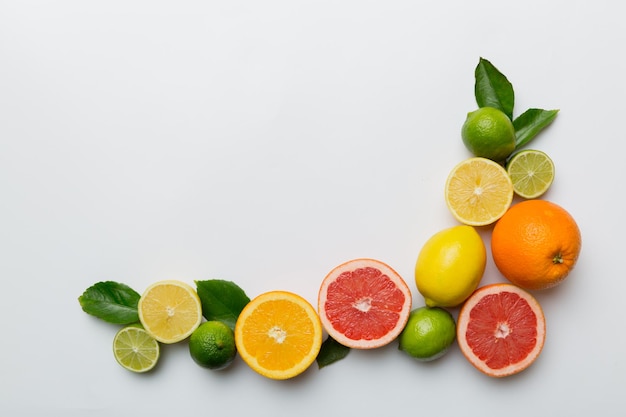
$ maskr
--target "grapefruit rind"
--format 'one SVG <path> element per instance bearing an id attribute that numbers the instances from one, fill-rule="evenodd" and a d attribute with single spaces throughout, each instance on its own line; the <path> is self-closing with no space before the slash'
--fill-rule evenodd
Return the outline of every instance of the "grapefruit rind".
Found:
<path id="1" fill-rule="evenodd" d="M 476 290 L 463 305 L 459 313 L 457 321 L 457 339 L 460 350 L 468 361 L 477 369 L 488 376 L 497 378 L 504 377 L 516 374 L 526 369 L 537 359 L 541 352 L 545 341 L 546 327 L 545 319 L 542 308 L 536 299 L 528 292 L 512 284 L 500 283 L 483 286 Z M 522 299 L 526 301 L 536 316 L 536 341 L 534 347 L 522 360 L 504 367 L 497 369 L 492 368 L 487 365 L 486 360 L 481 359 L 472 349 L 467 340 L 466 335 L 470 321 L 470 316 L 471 312 L 478 303 L 488 295 L 505 293 L 508 292 L 514 293 Z"/>
<path id="2" fill-rule="evenodd" d="M 329 335 L 339 343 L 347 347 L 357 349 L 372 349 L 381 347 L 390 343 L 398 337 L 404 328 L 409 318 L 412 305 L 412 295 L 408 286 L 402 277 L 392 268 L 388 265 L 380 261 L 369 258 L 361 258 L 348 261 L 341 264 L 332 269 L 325 277 L 321 285 L 318 296 L 318 310 L 322 325 Z M 382 336 L 377 338 L 354 338 L 348 337 L 343 331 L 338 330 L 327 313 L 326 304 L 329 288 L 337 279 L 342 274 L 346 272 L 351 272 L 364 268 L 372 268 L 377 270 L 389 279 L 402 294 L 404 298 L 402 306 L 400 310 L 395 312 L 397 315 L 397 320 L 394 326 L 386 333 Z M 352 300 L 353 306 L 360 300 Z"/>

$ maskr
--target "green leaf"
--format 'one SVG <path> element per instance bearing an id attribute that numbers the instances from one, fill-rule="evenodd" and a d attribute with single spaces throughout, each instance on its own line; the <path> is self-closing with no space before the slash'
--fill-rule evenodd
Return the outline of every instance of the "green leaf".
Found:
<path id="1" fill-rule="evenodd" d="M 220 321 L 224 323 L 234 330 L 235 324 L 240 313 L 250 300 L 243 290 L 231 281 L 216 280 L 210 280 L 196 281 L 197 290 L 202 306 L 203 315 L 208 321 L 215 320 Z"/>
<path id="2" fill-rule="evenodd" d="M 516 133 L 516 149 L 520 148 L 528 143 L 542 130 L 550 124 L 551 124 L 558 114 L 559 110 L 547 110 L 532 108 L 522 114 L 513 121 L 513 125 Z"/>
<path id="3" fill-rule="evenodd" d="M 140 296 L 137 292 L 124 284 L 111 281 L 99 282 L 88 288 L 78 299 L 83 311 L 110 323 L 119 324 L 131 324 L 139 321 L 137 307 Z"/>
<path id="4" fill-rule="evenodd" d="M 319 369 L 320 369 L 344 358 L 349 354 L 350 348 L 343 345 L 336 341 L 332 337 L 328 336 L 326 340 L 322 344 L 320 351 L 316 359 L 317 364 Z"/>
<path id="5" fill-rule="evenodd" d="M 513 115 L 514 99 L 514 93 L 512 85 L 504 75 L 489 61 L 481 57 L 475 71 L 475 93 L 476 101 L 479 107 L 493 107 L 503 111 L 511 120 Z"/>

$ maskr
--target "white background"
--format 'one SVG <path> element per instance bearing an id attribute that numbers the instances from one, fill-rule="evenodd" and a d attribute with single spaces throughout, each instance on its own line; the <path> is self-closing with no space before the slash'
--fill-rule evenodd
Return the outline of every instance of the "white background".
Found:
<path id="1" fill-rule="evenodd" d="M 0 414 L 61 416 L 162 415 L 409 415 L 623 415 L 626 404 L 626 336 L 623 327 L 624 276 L 623 166 L 626 31 L 620 2 L 604 1 L 366 1 L 0 1 L 0 257 L 1 297 Z M 472 368 L 455 345 L 446 357 L 428 364 L 415 362 L 392 345 L 375 351 L 353 351 L 346 359 L 319 371 L 315 365 L 297 379 L 279 382 L 259 377 L 238 358 L 229 370 L 217 373 L 201 369 L 190 359 L 186 344 L 163 347 L 159 368 L 147 375 L 130 374 L 116 364 L 110 347 L 117 328 L 83 313 L 76 298 L 100 279 L 122 281 L 140 292 L 157 280 L 174 278 L 186 281 L 217 278 L 236 281 L 251 297 L 273 289 L 293 290 L 315 304 L 321 280 L 335 265 L 356 257 L 376 257 L 399 271 L 413 290 L 414 308 L 424 304 L 413 283 L 413 264 L 424 241 L 437 231 L 456 224 L 443 200 L 443 186 L 449 170 L 468 155 L 459 134 L 467 112 L 474 109 L 474 69 L 480 56 L 490 59 L 512 82 L 516 92 L 515 116 L 530 107 L 561 110 L 555 122 L 531 144 L 551 155 L 558 171 L 555 182 L 545 198 L 563 206 L 579 221 L 584 245 L 578 265 L 563 286 L 535 294 L 545 310 L 549 334 L 542 354 L 531 368 L 508 379 L 490 379 Z M 490 259 L 483 283 L 503 281 Z M 488 247 L 490 229 L 480 230 Z"/>

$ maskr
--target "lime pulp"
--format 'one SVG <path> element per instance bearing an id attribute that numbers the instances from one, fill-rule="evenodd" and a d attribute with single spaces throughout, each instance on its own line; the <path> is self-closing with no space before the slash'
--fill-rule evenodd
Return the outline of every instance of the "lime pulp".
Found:
<path id="1" fill-rule="evenodd" d="M 536 198 L 544 194 L 550 187 L 554 179 L 555 173 L 554 163 L 544 152 L 536 150 L 525 150 L 517 153 L 512 156 L 507 164 L 506 168 L 513 184 L 513 188 L 516 194 L 524 198 L 531 199 Z"/>
<path id="2" fill-rule="evenodd" d="M 149 371 L 157 364 L 160 354 L 160 350 L 159 343 L 144 329 L 140 326 L 131 325 L 122 329 L 115 335 L 113 343 L 113 349 L 115 358 L 120 365 L 129 371 L 141 373 Z"/>

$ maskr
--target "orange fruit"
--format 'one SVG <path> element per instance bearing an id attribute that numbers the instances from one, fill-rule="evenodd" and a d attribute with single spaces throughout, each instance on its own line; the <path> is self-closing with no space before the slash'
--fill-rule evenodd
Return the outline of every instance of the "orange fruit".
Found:
<path id="1" fill-rule="evenodd" d="M 546 327 L 544 314 L 537 300 L 526 291 L 512 284 L 499 283 L 481 287 L 471 295 L 461 308 L 457 321 L 457 338 L 459 347 L 466 359 L 477 369 L 487 375 L 494 377 L 502 377 L 518 373 L 530 366 L 537 358 L 541 352 L 544 344 Z"/>
<path id="2" fill-rule="evenodd" d="M 242 358 L 254 371 L 268 378 L 281 380 L 294 377 L 305 371 L 316 358 L 321 347 L 323 332 L 319 317 L 313 306 L 299 295 L 284 291 L 271 291 L 260 295 L 249 302 L 240 313 L 235 326 L 235 342 L 237 350 Z"/>
<path id="3" fill-rule="evenodd" d="M 364 258 L 348 261 L 332 269 L 324 279 L 319 290 L 318 307 L 322 324 L 330 336 L 344 346 L 359 349 L 369 349 L 383 346 L 396 339 L 406 325 L 411 311 L 412 297 L 410 290 L 401 276 L 386 264 L 377 260 Z"/>
<path id="4" fill-rule="evenodd" d="M 501 273 L 514 284 L 529 290 L 538 290 L 556 286 L 566 278 L 577 262 L 581 248 L 581 233 L 574 219 L 566 210 L 554 203 L 543 200 L 527 200 L 512 206 L 496 224 L 492 232 L 491 247 L 494 262 Z"/>

